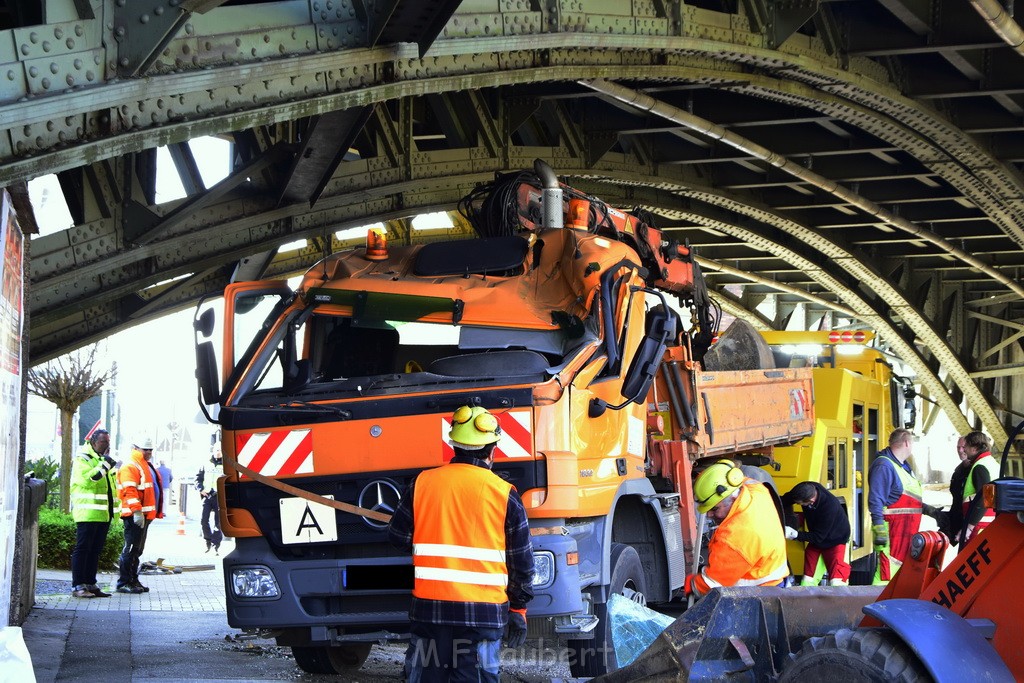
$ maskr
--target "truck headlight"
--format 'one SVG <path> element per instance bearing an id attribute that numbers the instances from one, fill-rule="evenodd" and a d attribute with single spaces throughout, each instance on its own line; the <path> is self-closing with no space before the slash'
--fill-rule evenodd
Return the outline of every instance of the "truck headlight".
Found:
<path id="1" fill-rule="evenodd" d="M 532 584 L 533 587 L 545 587 L 553 583 L 555 572 L 555 559 L 553 553 L 545 551 L 534 552 L 534 563 L 535 573 Z"/>
<path id="2" fill-rule="evenodd" d="M 280 590 L 275 577 L 269 569 L 257 567 L 235 568 L 231 573 L 233 591 L 236 596 L 242 598 L 275 598 L 280 596 Z"/>

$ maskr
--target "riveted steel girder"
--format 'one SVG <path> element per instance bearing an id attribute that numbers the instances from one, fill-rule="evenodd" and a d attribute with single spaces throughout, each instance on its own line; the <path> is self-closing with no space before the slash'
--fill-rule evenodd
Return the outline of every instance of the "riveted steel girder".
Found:
<path id="1" fill-rule="evenodd" d="M 995 373 L 1013 372 L 1021 344 L 999 323 L 1020 315 L 1020 297 L 1004 300 L 998 282 L 943 253 L 885 233 L 886 222 L 699 134 L 614 110 L 574 82 L 595 79 L 617 81 L 689 110 L 730 128 L 832 182 L 843 182 L 897 217 L 921 224 L 1019 282 L 1024 269 L 1017 254 L 1024 245 L 1024 182 L 1002 137 L 1024 129 L 1011 114 L 1020 73 L 1007 65 L 997 41 L 946 3 L 824 3 L 811 24 L 791 33 L 817 3 L 765 3 L 792 11 L 784 36 L 746 11 L 720 12 L 693 5 L 659 2 L 429 2 L 445 19 L 428 50 L 420 39 L 436 29 L 414 19 L 425 3 L 288 1 L 220 6 L 216 0 L 149 3 L 165 9 L 159 20 L 134 2 L 46 0 L 49 25 L 0 29 L 0 186 L 57 171 L 76 224 L 69 230 L 34 241 L 30 298 L 34 362 L 188 302 L 227 283 L 233 273 L 278 274 L 312 263 L 338 229 L 445 207 L 492 173 L 529 166 L 538 155 L 574 179 L 604 178 L 602 190 L 707 228 L 731 241 L 708 247 L 732 267 L 752 269 L 829 303 L 850 308 L 905 348 L 931 394 L 950 394 L 945 410 L 955 412 L 961 388 L 974 417 L 991 430 L 985 395 L 997 396 L 1010 412 L 1024 404 Z M 152 205 L 152 150 L 201 135 L 232 136 L 238 153 L 233 182 L 205 190 L 194 179 L 185 200 L 161 206 Z M 146 75 L 116 79 L 127 43 L 116 36 L 117 16 L 137 22 L 131 47 Z M 851 33 L 853 4 L 878 24 L 873 48 L 889 50 L 876 61 Z M 944 61 L 943 81 L 924 81 L 915 60 L 933 56 Z M 335 135 L 305 137 L 311 121 L 343 120 Z M 279 244 L 303 237 L 318 242 L 288 256 L 274 256 Z M 923 87 L 930 93 L 978 93 L 977 97 L 914 100 Z M 993 296 L 1003 304 L 985 308 L 992 320 L 963 314 Z M 190 15 L 175 32 L 168 8 Z M 259 159 L 271 149 L 286 149 L 294 157 Z M 664 202 L 640 200 L 649 191 L 665 193 Z M 970 120 L 973 134 L 955 125 Z M 409 231 L 409 240 L 432 239 Z"/>

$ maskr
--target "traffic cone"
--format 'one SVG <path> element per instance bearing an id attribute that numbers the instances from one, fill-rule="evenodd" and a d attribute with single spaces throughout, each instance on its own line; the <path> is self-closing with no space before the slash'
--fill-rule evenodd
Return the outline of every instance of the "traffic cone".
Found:
<path id="1" fill-rule="evenodd" d="M 185 523 L 185 514 L 179 514 L 179 518 L 178 525 L 176 532 L 177 535 L 182 536 L 186 536 Z"/>

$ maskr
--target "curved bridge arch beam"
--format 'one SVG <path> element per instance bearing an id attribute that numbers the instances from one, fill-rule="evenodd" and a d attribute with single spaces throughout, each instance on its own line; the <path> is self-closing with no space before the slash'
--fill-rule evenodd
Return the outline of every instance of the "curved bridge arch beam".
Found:
<path id="1" fill-rule="evenodd" d="M 748 200 L 740 201 L 712 190 L 680 187 L 675 190 L 679 198 L 693 198 L 752 220 L 747 222 L 724 220 L 679 204 L 672 206 L 661 192 L 646 207 L 698 223 L 738 238 L 756 249 L 773 254 L 796 266 L 836 295 L 865 323 L 877 330 L 893 348 L 914 370 L 921 382 L 938 401 L 958 430 L 970 430 L 969 424 L 942 381 L 915 347 L 890 321 L 886 311 L 881 311 L 857 291 L 858 286 L 864 286 L 877 294 L 887 307 L 897 311 L 913 333 L 924 342 L 963 392 L 968 404 L 996 439 L 1005 438 L 1005 431 L 988 402 L 963 365 L 941 337 L 907 300 L 904 294 L 856 253 L 822 237 L 809 228 L 763 208 L 757 208 Z M 843 265 L 854 279 L 848 283 L 828 272 L 811 256 L 786 247 L 754 228 L 758 224 L 770 226 L 797 238 L 798 242 Z M 615 184 L 615 179 L 608 178 L 606 184 Z"/>
<path id="2" fill-rule="evenodd" d="M 676 202 L 668 200 L 668 192 L 645 197 L 642 190 L 632 187 L 632 202 L 646 198 L 645 207 L 679 219 L 685 219 L 727 233 L 758 250 L 773 254 L 805 271 L 812 279 L 840 297 L 844 304 L 854 310 L 863 323 L 879 331 L 900 357 L 904 359 L 932 395 L 937 397 L 943 410 L 957 429 L 970 431 L 969 423 L 927 360 L 913 345 L 913 339 L 906 339 L 890 321 L 888 314 L 863 297 L 858 291 L 861 286 L 873 291 L 886 306 L 899 312 L 908 329 L 926 344 L 950 376 L 963 391 L 969 405 L 996 439 L 1006 434 L 986 399 L 967 371 L 925 318 L 908 302 L 903 294 L 855 252 L 823 238 L 813 230 L 763 208 L 758 208 L 749 200 L 740 201 L 723 195 L 711 188 L 681 187 L 675 188 Z M 809 254 L 781 246 L 778 240 L 767 236 L 755 227 L 759 223 L 781 230 L 812 250 L 834 262 L 842 262 L 851 276 L 850 282 L 842 281 L 838 275 L 827 271 Z M 742 221 L 698 211 L 684 204 L 684 198 L 696 199 L 750 220 Z M 621 179 L 608 177 L 601 180 L 589 175 L 589 182 L 613 187 Z M 595 189 L 594 194 L 612 197 L 614 191 Z"/>

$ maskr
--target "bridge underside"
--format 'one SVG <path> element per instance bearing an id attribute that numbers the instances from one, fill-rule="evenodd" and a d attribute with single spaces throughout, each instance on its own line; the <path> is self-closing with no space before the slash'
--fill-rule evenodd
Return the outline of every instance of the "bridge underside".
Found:
<path id="1" fill-rule="evenodd" d="M 1024 179 L 1024 35 L 998 2 L 703 0 L 685 4 L 668 0 L 464 0 L 284 0 L 277 2 L 50 0 L 9 3 L 0 20 L 0 184 L 11 189 L 25 227 L 35 223 L 23 188 L 31 178 L 56 172 L 74 225 L 31 241 L 31 278 L 27 298 L 33 364 L 218 293 L 230 280 L 286 277 L 345 245 L 335 231 L 385 220 L 392 240 L 416 242 L 470 234 L 458 216 L 450 230 L 414 231 L 410 218 L 421 213 L 449 209 L 476 184 L 544 158 L 565 181 L 619 205 L 651 210 L 659 226 L 695 246 L 722 309 L 768 328 L 871 327 L 914 372 L 922 394 L 938 403 L 959 431 L 983 425 L 999 441 L 1024 411 Z M 207 188 L 188 140 L 214 135 L 232 142 L 233 167 L 229 177 Z M 156 204 L 156 153 L 167 146 L 188 197 Z M 280 245 L 307 238 L 307 248 L 277 253 Z"/>

